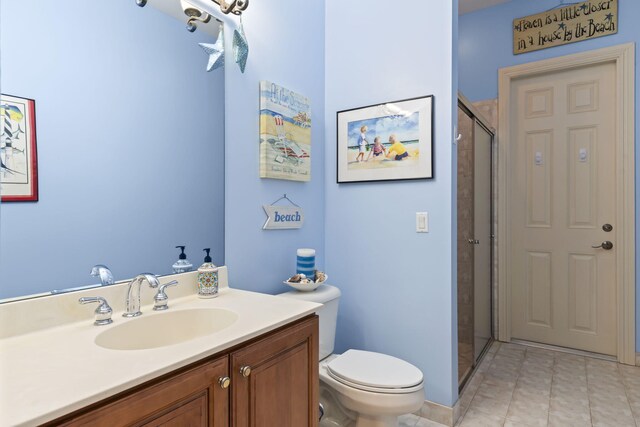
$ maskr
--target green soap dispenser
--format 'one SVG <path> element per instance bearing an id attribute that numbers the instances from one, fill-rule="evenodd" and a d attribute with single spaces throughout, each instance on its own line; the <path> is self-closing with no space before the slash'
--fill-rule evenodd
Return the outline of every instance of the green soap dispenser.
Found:
<path id="1" fill-rule="evenodd" d="M 198 296 L 201 298 L 213 298 L 218 296 L 218 268 L 212 262 L 210 255 L 210 248 L 203 249 L 206 253 L 203 264 L 198 268 L 197 283 Z"/>
<path id="2" fill-rule="evenodd" d="M 185 246 L 176 246 L 177 249 L 178 247 L 181 251 L 179 258 L 172 266 L 174 273 L 182 273 L 192 271 L 193 265 L 187 260 L 185 252 Z"/>

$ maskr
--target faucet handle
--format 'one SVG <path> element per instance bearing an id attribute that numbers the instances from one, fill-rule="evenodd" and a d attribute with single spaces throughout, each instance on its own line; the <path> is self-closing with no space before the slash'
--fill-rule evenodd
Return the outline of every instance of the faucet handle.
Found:
<path id="1" fill-rule="evenodd" d="M 101 304 L 96 308 L 95 312 L 95 320 L 94 325 L 98 326 L 111 324 L 112 320 L 111 318 L 113 311 L 104 298 L 99 296 L 97 297 L 82 297 L 78 300 L 80 304 L 95 303 L 99 303 Z"/>
<path id="2" fill-rule="evenodd" d="M 164 290 L 168 287 L 177 285 L 180 283 L 176 280 L 172 280 L 174 281 L 169 282 L 158 287 L 158 291 L 154 298 L 154 306 L 153 310 L 160 311 L 168 309 L 168 297 Z"/>

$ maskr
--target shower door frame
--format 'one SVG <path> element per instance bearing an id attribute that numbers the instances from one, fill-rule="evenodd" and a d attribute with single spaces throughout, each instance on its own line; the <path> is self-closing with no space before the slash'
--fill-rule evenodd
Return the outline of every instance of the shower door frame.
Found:
<path id="1" fill-rule="evenodd" d="M 497 251 L 497 242 L 495 238 L 497 208 L 494 197 L 496 191 L 497 179 L 496 173 L 497 169 L 498 137 L 496 129 L 484 118 L 482 114 L 477 108 L 473 106 L 472 102 L 459 92 L 458 95 L 458 105 L 474 123 L 472 136 L 473 140 L 473 149 L 472 147 L 474 170 L 474 180 L 473 203 L 474 207 L 473 218 L 475 218 L 475 125 L 479 125 L 492 135 L 491 148 L 491 162 L 489 166 L 489 174 L 491 178 L 490 193 L 490 215 L 491 221 L 490 226 L 491 232 L 490 237 L 491 241 L 489 246 L 490 250 L 490 259 L 491 261 L 489 282 L 491 294 L 489 311 L 490 313 L 490 339 L 476 359 L 475 354 L 475 332 L 474 330 L 473 354 L 473 359 L 472 369 L 458 382 L 459 392 L 463 389 L 469 379 L 475 371 L 478 365 L 478 361 L 482 359 L 490 347 L 491 343 L 496 339 L 496 330 L 497 322 L 495 310 L 497 286 L 496 280 L 497 276 L 494 270 L 495 264 L 495 258 Z M 475 265 L 472 266 L 474 283 L 473 290 L 473 297 L 475 303 Z M 475 318 L 475 304 L 473 304 Z M 475 238 L 475 225 L 474 227 L 474 240 Z"/>

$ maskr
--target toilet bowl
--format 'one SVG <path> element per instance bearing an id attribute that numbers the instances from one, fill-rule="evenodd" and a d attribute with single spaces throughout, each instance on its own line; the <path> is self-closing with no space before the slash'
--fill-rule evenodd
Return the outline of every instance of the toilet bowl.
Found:
<path id="1" fill-rule="evenodd" d="M 396 426 L 398 416 L 416 411 L 422 406 L 424 399 L 424 389 L 422 373 L 415 367 L 404 361 L 384 354 L 354 350 L 349 350 L 341 355 L 332 355 L 320 362 L 319 373 L 321 384 L 347 412 L 349 417 L 355 420 L 357 427 L 379 427 Z"/>
<path id="2" fill-rule="evenodd" d="M 320 364 L 319 369 L 321 403 L 324 407 L 325 417 L 320 423 L 321 427 L 344 427 L 354 425 L 358 427 L 395 427 L 399 416 L 419 410 L 424 401 L 424 385 L 422 372 L 416 367 L 405 361 L 392 356 L 379 353 L 359 350 L 348 350 L 342 354 L 333 354 L 338 303 L 341 294 L 338 288 L 327 285 L 322 285 L 312 292 L 287 292 L 280 296 L 322 303 L 323 307 L 317 313 L 319 317 Z"/>

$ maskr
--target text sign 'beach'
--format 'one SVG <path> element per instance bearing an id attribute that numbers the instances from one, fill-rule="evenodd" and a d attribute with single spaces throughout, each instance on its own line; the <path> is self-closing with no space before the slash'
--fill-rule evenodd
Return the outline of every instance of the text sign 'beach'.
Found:
<path id="1" fill-rule="evenodd" d="M 263 227 L 264 230 L 285 229 L 298 229 L 302 227 L 304 220 L 304 214 L 303 209 L 297 206 L 262 205 L 267 215 L 267 219 Z"/>
<path id="2" fill-rule="evenodd" d="M 520 18 L 514 19 L 513 24 L 513 46 L 514 54 L 519 54 L 614 34 L 618 33 L 618 0 L 593 0 L 584 2 L 573 4 L 538 14 Z"/>

